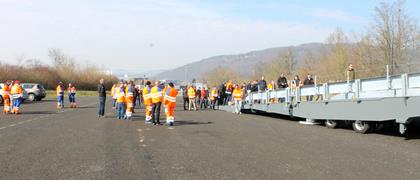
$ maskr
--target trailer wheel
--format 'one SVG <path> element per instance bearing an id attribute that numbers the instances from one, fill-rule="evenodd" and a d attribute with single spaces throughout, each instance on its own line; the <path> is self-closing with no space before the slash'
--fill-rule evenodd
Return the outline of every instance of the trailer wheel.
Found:
<path id="1" fill-rule="evenodd" d="M 370 122 L 364 121 L 354 121 L 352 127 L 353 125 L 353 130 L 358 133 L 366 134 L 367 133 L 372 129 L 372 124 Z"/>
<path id="2" fill-rule="evenodd" d="M 338 122 L 334 120 L 326 120 L 325 123 L 325 125 L 327 128 L 334 129 L 338 127 Z"/>

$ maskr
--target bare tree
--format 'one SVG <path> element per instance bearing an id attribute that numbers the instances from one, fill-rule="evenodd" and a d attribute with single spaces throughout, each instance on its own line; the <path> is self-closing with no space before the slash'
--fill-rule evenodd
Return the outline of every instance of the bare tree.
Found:
<path id="1" fill-rule="evenodd" d="M 407 63 L 407 58 L 408 50 L 416 48 L 417 22 L 412 18 L 406 14 L 404 7 L 404 0 L 399 0 L 392 3 L 388 3 L 382 2 L 379 6 L 375 8 L 375 20 L 372 33 L 375 38 L 377 44 L 382 52 L 385 62 L 391 66 L 391 72 L 392 74 L 399 70 L 402 63 Z"/>

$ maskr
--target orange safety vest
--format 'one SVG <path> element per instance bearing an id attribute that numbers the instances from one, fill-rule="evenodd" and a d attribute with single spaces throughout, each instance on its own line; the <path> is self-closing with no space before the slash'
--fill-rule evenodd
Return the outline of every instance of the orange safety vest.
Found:
<path id="1" fill-rule="evenodd" d="M 62 86 L 58 85 L 56 89 L 57 96 L 64 96 L 64 88 L 63 90 Z"/>
<path id="2" fill-rule="evenodd" d="M 168 88 L 167 90 L 166 88 L 164 99 L 164 104 L 167 105 L 175 105 L 176 103 L 176 98 L 178 94 L 178 91 L 174 88 Z"/>
<path id="3" fill-rule="evenodd" d="M 210 98 L 211 100 L 215 100 L 217 98 L 218 94 L 217 90 L 215 89 L 214 88 L 211 92 L 211 97 Z"/>
<path id="4" fill-rule="evenodd" d="M 3 95 L 2 93 L 3 99 L 9 99 L 10 97 L 10 89 L 9 85 L 5 84 L 5 86 L 3 88 Z"/>
<path id="5" fill-rule="evenodd" d="M 17 98 L 22 97 L 23 90 L 21 86 L 18 84 L 14 84 L 11 89 L 11 90 L 10 94 L 14 97 L 12 98 Z"/>
<path id="6" fill-rule="evenodd" d="M 195 88 L 190 87 L 188 90 L 188 98 L 192 99 L 196 97 L 196 93 L 194 89 Z"/>
<path id="7" fill-rule="evenodd" d="M 151 88 L 149 86 L 145 86 L 147 87 L 144 87 L 143 92 L 142 90 L 143 97 L 145 104 L 149 104 L 152 103 L 151 92 Z"/>
<path id="8" fill-rule="evenodd" d="M 125 93 L 123 89 L 124 88 L 116 88 L 116 92 L 118 96 L 117 97 L 117 103 L 125 103 L 126 101 L 125 97 Z"/>
<path id="9" fill-rule="evenodd" d="M 242 90 L 240 89 L 235 89 L 233 92 L 233 96 L 235 100 L 242 100 Z"/>
<path id="10" fill-rule="evenodd" d="M 125 89 L 126 97 L 126 101 L 130 103 L 132 103 L 134 99 L 133 88 L 129 86 L 128 85 Z"/>
<path id="11" fill-rule="evenodd" d="M 227 94 L 231 94 L 232 93 L 233 85 L 233 84 L 229 82 L 228 84 L 227 82 L 226 88 L 226 92 Z"/>
<path id="12" fill-rule="evenodd" d="M 150 94 L 152 98 L 152 103 L 157 103 L 162 102 L 162 97 L 163 99 L 162 91 L 158 88 L 160 87 L 154 86 L 151 90 L 151 94 Z"/>

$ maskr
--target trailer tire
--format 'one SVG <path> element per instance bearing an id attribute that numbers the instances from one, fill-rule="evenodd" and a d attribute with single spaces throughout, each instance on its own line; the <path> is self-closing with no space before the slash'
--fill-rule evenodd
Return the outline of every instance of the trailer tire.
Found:
<path id="1" fill-rule="evenodd" d="M 327 128 L 334 129 L 338 127 L 338 122 L 334 120 L 326 120 L 325 123 L 325 125 Z"/>
<path id="2" fill-rule="evenodd" d="M 353 129 L 356 133 L 360 133 L 364 134 L 369 133 L 373 127 L 373 124 L 370 122 L 366 121 L 362 121 L 358 120 L 359 121 L 354 121 L 352 127 L 353 125 Z"/>

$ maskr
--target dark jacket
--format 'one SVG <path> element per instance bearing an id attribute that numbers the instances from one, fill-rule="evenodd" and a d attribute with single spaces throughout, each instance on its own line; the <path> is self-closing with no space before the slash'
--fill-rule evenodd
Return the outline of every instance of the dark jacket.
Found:
<path id="1" fill-rule="evenodd" d="M 99 96 L 100 97 L 106 97 L 106 89 L 104 85 L 103 84 L 99 84 L 98 87 L 98 91 L 97 89 Z"/>
<path id="2" fill-rule="evenodd" d="M 287 78 L 285 77 L 279 77 L 277 81 L 277 83 L 280 89 L 281 88 L 287 88 L 288 86 Z"/>
<path id="3" fill-rule="evenodd" d="M 267 84 L 265 80 L 260 80 L 258 84 L 258 86 L 259 90 L 264 91 L 267 89 Z"/>
<path id="4" fill-rule="evenodd" d="M 306 78 L 304 81 L 304 85 L 306 86 L 310 85 L 314 85 L 314 79 L 312 78 Z"/>

